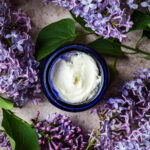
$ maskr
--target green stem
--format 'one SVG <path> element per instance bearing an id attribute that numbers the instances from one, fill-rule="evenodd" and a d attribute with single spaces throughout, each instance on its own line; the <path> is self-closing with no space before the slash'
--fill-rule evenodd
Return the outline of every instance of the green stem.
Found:
<path id="1" fill-rule="evenodd" d="M 5 74 L 0 72 L 0 75 L 7 75 L 8 73 Z"/>
<path id="2" fill-rule="evenodd" d="M 86 149 L 87 150 L 91 149 L 94 144 L 95 144 L 96 140 L 100 135 L 99 132 L 100 134 L 99 130 L 100 129 L 98 129 L 94 138 L 92 141 L 89 139 L 90 143 L 88 145 Z"/>
<path id="3" fill-rule="evenodd" d="M 0 133 L 4 133 L 5 131 L 4 130 L 0 130 Z"/>
<path id="4" fill-rule="evenodd" d="M 129 46 L 123 45 L 125 44 L 121 44 L 114 42 L 112 42 L 110 39 L 109 41 L 111 42 L 117 45 L 127 49 L 130 50 L 134 51 L 134 52 L 143 54 L 148 55 L 150 55 L 150 53 L 148 52 L 146 52 L 142 50 L 137 48 L 133 48 Z"/>
<path id="5" fill-rule="evenodd" d="M 78 33 L 77 32 L 76 37 L 81 37 L 93 34 L 96 34 L 93 32 L 89 32 L 91 33 Z"/>
<path id="6" fill-rule="evenodd" d="M 7 41 L 10 47 L 11 45 L 12 47 L 12 41 L 11 43 L 10 39 L 7 39 Z"/>
<path id="7" fill-rule="evenodd" d="M 138 49 L 130 47 L 122 44 L 120 44 L 121 46 L 125 48 L 133 51 L 139 53 L 147 55 L 150 55 L 150 53 L 148 52 L 146 52 L 137 48 Z"/>
<path id="8" fill-rule="evenodd" d="M 118 58 L 117 56 L 112 63 L 112 66 L 116 67 L 117 62 Z"/>
<path id="9" fill-rule="evenodd" d="M 137 52 L 124 52 L 124 54 L 128 54 L 133 55 L 139 53 Z"/>
<path id="10" fill-rule="evenodd" d="M 88 145 L 89 146 L 85 149 L 88 150 L 92 147 L 96 140 L 96 136 Z"/>
<path id="11" fill-rule="evenodd" d="M 140 44 L 144 37 L 142 37 L 137 41 L 136 46 L 135 48 L 138 49 Z"/>

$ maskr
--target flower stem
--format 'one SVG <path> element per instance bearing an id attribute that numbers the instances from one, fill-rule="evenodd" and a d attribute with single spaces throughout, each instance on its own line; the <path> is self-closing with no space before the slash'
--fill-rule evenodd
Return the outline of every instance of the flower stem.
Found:
<path id="1" fill-rule="evenodd" d="M 96 136 L 88 145 L 86 149 L 87 150 L 89 150 L 94 144 L 96 140 Z"/>
<path id="2" fill-rule="evenodd" d="M 11 45 L 12 47 L 12 43 L 10 39 L 7 39 L 7 41 L 10 47 Z"/>
<path id="3" fill-rule="evenodd" d="M 150 55 L 150 53 L 148 52 L 146 52 L 137 48 L 133 48 L 122 44 L 120 44 L 120 46 L 133 51 L 137 53 L 145 54 L 146 55 Z"/>
<path id="4" fill-rule="evenodd" d="M 136 46 L 135 48 L 137 48 L 135 49 L 139 48 L 140 44 L 144 37 L 143 36 L 137 41 Z"/>
<path id="5" fill-rule="evenodd" d="M 4 133 L 5 131 L 4 130 L 0 130 L 0 133 Z"/>
<path id="6" fill-rule="evenodd" d="M 150 55 L 150 53 L 148 52 L 146 52 L 140 49 L 131 47 L 126 45 L 115 42 L 112 42 L 110 39 L 109 41 L 117 45 L 127 49 L 130 50 L 134 51 L 134 52 L 143 54 L 148 55 Z"/>
<path id="7" fill-rule="evenodd" d="M 96 34 L 94 32 L 91 32 L 87 33 L 78 33 L 77 32 L 76 37 L 81 37 L 93 34 Z"/>
<path id="8" fill-rule="evenodd" d="M 133 55 L 139 53 L 137 52 L 124 52 L 124 54 L 126 54 Z"/>

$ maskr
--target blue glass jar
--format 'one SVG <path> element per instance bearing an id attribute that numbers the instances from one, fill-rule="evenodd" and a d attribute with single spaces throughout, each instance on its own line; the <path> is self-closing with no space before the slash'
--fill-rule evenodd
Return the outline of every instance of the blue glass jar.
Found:
<path id="1" fill-rule="evenodd" d="M 106 90 L 108 86 L 109 80 L 109 74 L 107 65 L 105 61 L 100 55 L 99 53 L 87 46 L 83 45 L 68 45 L 68 46 L 58 49 L 53 52 L 47 57 L 45 61 L 44 66 L 42 69 L 43 70 L 42 75 L 42 84 L 44 92 L 49 101 L 54 105 L 59 108 L 63 110 L 74 112 L 84 111 L 85 110 L 90 108 L 95 105 L 98 101 L 100 101 Z M 66 55 L 70 53 L 74 53 L 75 52 L 80 52 L 85 53 L 91 56 L 95 61 L 99 70 L 99 74 L 101 75 L 102 79 L 99 86 L 98 85 L 98 89 L 94 95 L 89 99 L 83 102 L 73 104 L 63 100 L 59 95 L 58 91 L 54 88 L 52 79 L 49 77 L 51 77 L 51 73 L 55 63 L 56 63 L 58 59 L 64 59 Z"/>

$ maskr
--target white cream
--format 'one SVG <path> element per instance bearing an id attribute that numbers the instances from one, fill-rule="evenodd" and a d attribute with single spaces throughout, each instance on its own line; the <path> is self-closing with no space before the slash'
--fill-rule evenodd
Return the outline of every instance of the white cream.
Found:
<path id="1" fill-rule="evenodd" d="M 51 78 L 53 82 L 53 85 L 56 90 L 59 94 L 59 95 L 63 100 L 68 102 L 71 103 L 76 103 L 83 102 L 89 99 L 95 94 L 98 87 L 101 81 L 101 76 L 99 76 L 99 70 L 97 65 L 95 61 L 92 57 L 85 53 L 82 53 L 78 52 L 75 54 L 71 54 L 64 59 L 60 58 L 57 61 L 54 65 L 52 71 Z"/>

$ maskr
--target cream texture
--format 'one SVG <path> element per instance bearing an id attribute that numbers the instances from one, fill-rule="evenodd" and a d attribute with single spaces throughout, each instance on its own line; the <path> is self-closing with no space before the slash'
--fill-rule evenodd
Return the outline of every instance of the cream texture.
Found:
<path id="1" fill-rule="evenodd" d="M 51 76 L 53 84 L 54 87 L 59 94 L 60 97 L 65 101 L 71 103 L 78 103 L 83 102 L 89 99 L 96 93 L 98 86 L 99 85 L 101 81 L 101 77 L 99 74 L 99 70 L 97 65 L 95 61 L 92 57 L 87 54 L 82 52 L 82 53 L 79 52 L 75 54 L 69 54 L 69 56 L 67 56 L 67 59 L 61 59 L 60 57 L 54 65 L 52 70 L 52 74 Z"/>

